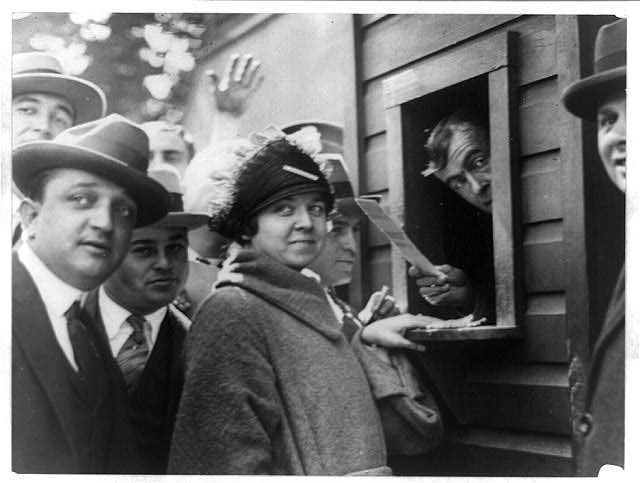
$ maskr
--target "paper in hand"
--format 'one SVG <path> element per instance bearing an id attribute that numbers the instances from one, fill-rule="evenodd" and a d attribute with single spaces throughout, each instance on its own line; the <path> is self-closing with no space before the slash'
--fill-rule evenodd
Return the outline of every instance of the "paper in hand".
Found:
<path id="1" fill-rule="evenodd" d="M 355 198 L 356 202 L 367 216 L 382 232 L 389 240 L 392 244 L 398 248 L 402 257 L 410 263 L 415 266 L 425 275 L 431 275 L 444 278 L 445 274 L 435 267 L 429 259 L 425 255 L 421 253 L 396 222 L 385 213 L 376 201 L 363 198 Z"/>

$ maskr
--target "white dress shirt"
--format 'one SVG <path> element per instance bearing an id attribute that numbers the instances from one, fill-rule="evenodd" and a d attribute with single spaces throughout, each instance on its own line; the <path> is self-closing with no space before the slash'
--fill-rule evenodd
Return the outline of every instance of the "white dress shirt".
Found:
<path id="1" fill-rule="evenodd" d="M 27 242 L 23 242 L 18 249 L 18 257 L 32 278 L 43 301 L 57 341 L 67 359 L 73 368 L 78 371 L 74 357 L 73 348 L 68 334 L 67 321 L 65 313 L 77 299 L 83 304 L 86 293 L 66 283 L 56 276 L 40 259 Z"/>
<path id="2" fill-rule="evenodd" d="M 122 347 L 132 333 L 133 329 L 126 319 L 133 314 L 115 302 L 106 292 L 101 285 L 98 295 L 98 305 L 108 338 L 113 356 L 116 357 Z M 151 331 L 148 338 L 149 350 L 152 350 L 158 335 L 162 321 L 163 321 L 169 307 L 165 306 L 144 316 L 151 328 Z"/>

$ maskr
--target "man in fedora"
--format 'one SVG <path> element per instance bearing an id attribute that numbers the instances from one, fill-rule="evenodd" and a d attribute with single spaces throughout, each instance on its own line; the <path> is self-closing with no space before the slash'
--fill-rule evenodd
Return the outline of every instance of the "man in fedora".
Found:
<path id="1" fill-rule="evenodd" d="M 13 55 L 12 98 L 13 147 L 28 141 L 53 139 L 57 135 L 71 126 L 95 120 L 104 116 L 106 112 L 106 98 L 102 89 L 93 83 L 78 77 L 65 75 L 59 61 L 52 55 L 40 52 L 29 52 Z"/>
<path id="2" fill-rule="evenodd" d="M 624 465 L 624 385 L 625 363 L 625 277 L 623 265 L 613 292 L 603 325 L 592 351 L 585 403 L 585 411 L 576 425 L 578 441 L 577 469 L 580 475 L 596 476 L 603 464 Z M 598 151 L 606 173 L 617 188 L 626 193 L 626 20 L 622 19 L 599 28 L 594 51 L 594 74 L 569 85 L 561 98 L 568 111 L 584 120 L 597 123 L 598 137 L 597 141 Z"/>
<path id="3" fill-rule="evenodd" d="M 12 468 L 19 473 L 102 473 L 135 471 L 137 460 L 134 445 L 130 442 L 127 418 L 104 355 L 97 344 L 97 336 L 87 324 L 82 308 L 86 293 L 99 285 L 116 269 L 126 254 L 133 228 L 154 222 L 163 217 L 169 209 L 169 195 L 161 185 L 147 176 L 148 140 L 141 128 L 117 114 L 68 129 L 54 139 L 29 142 L 13 148 L 13 182 L 25 196 L 19 209 L 26 238 L 12 256 Z"/>
<path id="4" fill-rule="evenodd" d="M 168 215 L 154 224 L 134 229 L 130 248 L 122 264 L 99 288 L 90 292 L 85 307 L 119 376 L 118 380 L 126 394 L 125 401 L 142 460 L 144 474 L 166 474 L 170 443 L 184 380 L 183 343 L 191 321 L 171 303 L 185 283 L 188 275 L 187 252 L 187 231 L 206 225 L 208 217 L 205 213 L 184 212 L 178 171 L 169 165 L 149 171 L 149 176 L 162 184 L 171 194 L 172 204 Z"/>
<path id="5" fill-rule="evenodd" d="M 27 52 L 14 55 L 12 69 L 12 137 L 13 147 L 29 141 L 50 140 L 69 127 L 98 119 L 105 115 L 107 106 L 106 98 L 102 89 L 93 83 L 78 77 L 65 75 L 59 61 L 52 55 L 41 52 Z M 14 221 L 14 243 L 18 240 L 20 233 L 18 216 Z M 19 206 L 20 198 L 15 192 L 13 198 L 14 211 Z"/>

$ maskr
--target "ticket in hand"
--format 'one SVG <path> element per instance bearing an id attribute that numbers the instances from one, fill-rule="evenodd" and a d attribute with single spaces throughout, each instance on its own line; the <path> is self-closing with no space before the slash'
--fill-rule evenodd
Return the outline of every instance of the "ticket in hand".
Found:
<path id="1" fill-rule="evenodd" d="M 411 264 L 415 266 L 425 275 L 432 275 L 444 278 L 447 277 L 422 253 L 421 253 L 400 227 L 390 216 L 385 213 L 377 202 L 373 200 L 364 198 L 355 198 L 356 202 L 367 216 L 382 232 L 389 240 L 392 244 L 398 248 L 402 257 Z"/>

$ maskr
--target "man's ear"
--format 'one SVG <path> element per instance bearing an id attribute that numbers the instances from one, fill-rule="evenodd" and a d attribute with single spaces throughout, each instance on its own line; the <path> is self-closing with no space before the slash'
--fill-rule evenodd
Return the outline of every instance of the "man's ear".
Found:
<path id="1" fill-rule="evenodd" d="M 39 215 L 42 203 L 26 198 L 22 200 L 19 209 L 19 213 L 24 231 L 27 235 L 27 238 L 31 239 L 35 238 L 36 231 L 39 220 Z"/>

